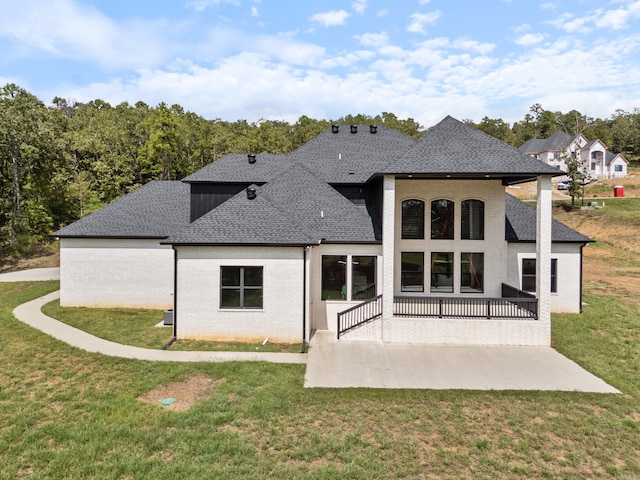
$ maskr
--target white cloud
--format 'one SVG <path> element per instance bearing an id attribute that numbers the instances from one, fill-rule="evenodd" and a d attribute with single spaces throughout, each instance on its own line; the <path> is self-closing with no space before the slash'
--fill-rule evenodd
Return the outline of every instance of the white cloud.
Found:
<path id="1" fill-rule="evenodd" d="M 232 4 L 236 6 L 240 5 L 239 0 L 190 0 L 185 3 L 185 8 L 191 8 L 199 12 L 203 11 L 210 7 L 224 3 Z"/>
<path id="2" fill-rule="evenodd" d="M 519 45 L 524 46 L 529 46 L 537 44 L 543 41 L 545 37 L 542 33 L 529 33 L 516 38 L 514 42 Z"/>
<path id="3" fill-rule="evenodd" d="M 624 28 L 627 26 L 627 23 L 631 15 L 629 11 L 624 9 L 617 9 L 605 12 L 601 17 L 594 18 L 594 22 L 597 27 L 600 28 L 616 30 Z"/>
<path id="4" fill-rule="evenodd" d="M 431 2 L 431 0 L 419 0 L 419 4 L 422 5 L 423 5 L 427 4 Z"/>
<path id="5" fill-rule="evenodd" d="M 350 16 L 349 13 L 343 10 L 334 10 L 327 12 L 323 13 L 319 13 L 312 15 L 309 19 L 312 23 L 322 25 L 320 26 L 326 27 L 337 26 L 346 24 L 346 19 Z"/>
<path id="6" fill-rule="evenodd" d="M 513 31 L 516 33 L 523 33 L 528 31 L 532 28 L 531 27 L 530 25 L 525 23 L 519 26 L 513 28 Z"/>
<path id="7" fill-rule="evenodd" d="M 259 13 L 258 8 L 254 6 L 252 6 L 251 9 L 251 16 L 255 17 L 259 17 L 260 16 Z"/>
<path id="8" fill-rule="evenodd" d="M 364 14 L 367 6 L 367 1 L 369 0 L 354 0 L 352 6 L 353 10 L 355 11 L 359 14 Z"/>
<path id="9" fill-rule="evenodd" d="M 93 7 L 78 4 L 73 0 L 44 1 L 40 0 L 26 0 L 5 5 L 3 15 L 0 19 L 0 34 L 26 46 L 49 53 L 55 57 L 77 59 L 99 64 L 104 67 L 121 69 L 152 66 L 167 58 L 172 53 L 167 41 L 179 26 L 172 27 L 164 21 L 125 20 L 118 24 Z"/>
<path id="10" fill-rule="evenodd" d="M 556 5 L 554 3 L 548 2 L 540 5 L 540 8 L 544 10 L 554 10 L 556 9 Z"/>
<path id="11" fill-rule="evenodd" d="M 441 11 L 437 11 L 426 14 L 415 13 L 410 16 L 410 22 L 407 28 L 407 32 L 415 33 L 426 34 L 425 26 L 432 24 L 436 22 L 441 15 Z"/>
<path id="12" fill-rule="evenodd" d="M 378 11 L 376 15 L 378 16 L 376 17 L 384 17 L 388 15 L 389 13 L 390 12 L 386 9 L 382 9 Z"/>
<path id="13" fill-rule="evenodd" d="M 378 47 L 387 44 L 389 39 L 388 35 L 385 31 L 380 33 L 366 33 L 362 35 L 355 35 L 354 38 L 362 45 L 367 46 Z"/>

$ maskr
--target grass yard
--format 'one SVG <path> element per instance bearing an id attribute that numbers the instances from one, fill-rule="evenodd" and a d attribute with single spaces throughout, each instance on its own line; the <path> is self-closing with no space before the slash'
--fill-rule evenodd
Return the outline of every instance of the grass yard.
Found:
<path id="1" fill-rule="evenodd" d="M 58 288 L 56 282 L 0 284 L 0 333 L 4 340 L 0 353 L 0 464 L 0 479 L 123 478 L 309 478 L 313 479 L 360 478 L 636 478 L 640 473 L 640 348 L 638 304 L 627 297 L 612 301 L 607 296 L 588 295 L 585 315 L 554 316 L 554 347 L 623 391 L 624 395 L 542 392 L 412 391 L 351 389 L 343 390 L 304 390 L 303 385 L 304 366 L 258 363 L 190 364 L 155 363 L 111 358 L 79 351 L 21 324 L 10 314 L 14 306 Z M 216 387 L 190 409 L 179 412 L 140 400 L 152 389 L 199 375 L 208 377 Z"/>
<path id="2" fill-rule="evenodd" d="M 61 321 L 101 338 L 115 342 L 140 347 L 156 349 L 162 348 L 172 337 L 173 333 L 172 327 L 156 327 L 163 319 L 163 312 L 159 310 L 133 309 L 115 309 L 60 307 L 58 299 L 45 305 L 42 311 L 46 314 Z M 293 344 L 265 343 L 237 343 L 179 339 L 170 345 L 171 350 L 227 351 L 276 352 L 300 353 L 302 347 L 301 343 Z"/>

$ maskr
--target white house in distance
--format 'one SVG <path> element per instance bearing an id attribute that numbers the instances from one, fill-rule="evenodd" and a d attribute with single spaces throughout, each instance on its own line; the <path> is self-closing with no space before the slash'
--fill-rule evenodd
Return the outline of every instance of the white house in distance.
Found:
<path id="1" fill-rule="evenodd" d="M 565 160 L 569 158 L 578 158 L 587 174 L 594 179 L 622 178 L 627 176 L 628 161 L 620 154 L 615 154 L 609 151 L 602 141 L 598 140 L 589 141 L 584 135 L 571 136 L 561 131 L 557 131 L 546 139 L 530 139 L 517 149 L 521 152 L 530 155 L 550 165 L 555 166 L 566 172 L 567 168 Z"/>
<path id="2" fill-rule="evenodd" d="M 577 312 L 581 310 L 582 247 L 591 240 L 551 218 L 551 179 L 562 172 L 448 116 L 416 141 L 394 130 L 374 125 L 335 125 L 288 155 L 229 154 L 180 181 L 152 182 L 55 233 L 61 246 L 61 305 L 173 308 L 175 337 L 218 340 L 304 342 L 317 330 L 331 330 L 343 341 L 362 339 L 433 344 L 550 345 L 550 311 Z M 539 201 L 534 209 L 504 192 L 507 185 L 537 180 Z"/>

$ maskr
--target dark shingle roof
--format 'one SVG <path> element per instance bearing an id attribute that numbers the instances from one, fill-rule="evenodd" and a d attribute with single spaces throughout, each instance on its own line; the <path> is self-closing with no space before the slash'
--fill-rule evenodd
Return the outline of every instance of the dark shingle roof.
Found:
<path id="1" fill-rule="evenodd" d="M 338 133 L 333 133 L 331 128 L 311 140 L 290 154 L 292 158 L 314 171 L 327 183 L 334 184 L 364 183 L 375 174 L 379 172 L 389 159 L 394 157 L 412 147 L 416 141 L 394 129 L 377 126 L 376 133 L 371 133 L 370 125 L 356 125 L 357 133 L 351 133 L 351 125 L 339 125 Z"/>
<path id="2" fill-rule="evenodd" d="M 572 141 L 575 138 L 561 131 L 555 131 L 552 135 L 545 139 L 530 139 L 517 149 L 522 153 L 539 153 L 549 151 L 557 151 L 564 150 Z"/>
<path id="3" fill-rule="evenodd" d="M 67 237 L 162 238 L 170 236 L 189 224 L 190 216 L 190 189 L 189 185 L 179 181 L 152 181 L 98 210 L 55 232 L 52 236 Z"/>
<path id="4" fill-rule="evenodd" d="M 256 159 L 255 163 L 249 163 L 248 154 L 228 154 L 188 176 L 182 180 L 189 183 L 205 182 L 254 183 L 264 183 L 270 181 L 274 178 L 283 170 L 291 166 L 292 161 L 286 154 L 256 154 Z"/>
<path id="5" fill-rule="evenodd" d="M 248 199 L 245 190 L 199 219 L 183 231 L 162 243 L 181 244 L 300 245 L 323 242 L 377 242 L 371 219 L 364 208 L 353 204 L 304 166 L 298 164 L 293 166 L 276 179 L 266 185 L 256 188 L 256 199 Z"/>
<path id="6" fill-rule="evenodd" d="M 508 194 L 505 194 L 506 221 L 505 238 L 508 242 L 535 242 L 536 238 L 536 209 Z M 557 243 L 583 243 L 592 242 L 593 240 L 587 237 L 554 219 L 552 222 L 552 242 Z"/>
<path id="7" fill-rule="evenodd" d="M 427 131 L 417 142 L 415 146 L 407 151 L 399 158 L 388 163 L 381 173 L 398 174 L 424 174 L 440 175 L 449 174 L 460 177 L 493 175 L 504 178 L 511 177 L 521 181 L 526 178 L 540 174 L 551 175 L 559 175 L 564 173 L 559 170 L 520 152 L 499 140 L 451 117 L 449 116 Z"/>

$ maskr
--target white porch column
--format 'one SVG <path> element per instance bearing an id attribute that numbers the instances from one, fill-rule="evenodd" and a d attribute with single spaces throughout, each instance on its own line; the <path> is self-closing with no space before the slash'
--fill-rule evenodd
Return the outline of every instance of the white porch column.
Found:
<path id="1" fill-rule="evenodd" d="M 536 234 L 536 290 L 539 303 L 538 311 L 539 321 L 550 323 L 551 315 L 550 310 L 551 256 L 552 201 L 551 176 L 539 176 L 537 182 L 537 211 Z"/>
<path id="2" fill-rule="evenodd" d="M 383 276 L 382 294 L 383 296 L 383 330 L 384 328 L 384 320 L 392 318 L 393 314 L 394 282 L 394 257 L 395 247 L 394 243 L 395 233 L 395 176 L 388 175 L 384 177 L 383 186 L 383 224 L 382 228 Z"/>

